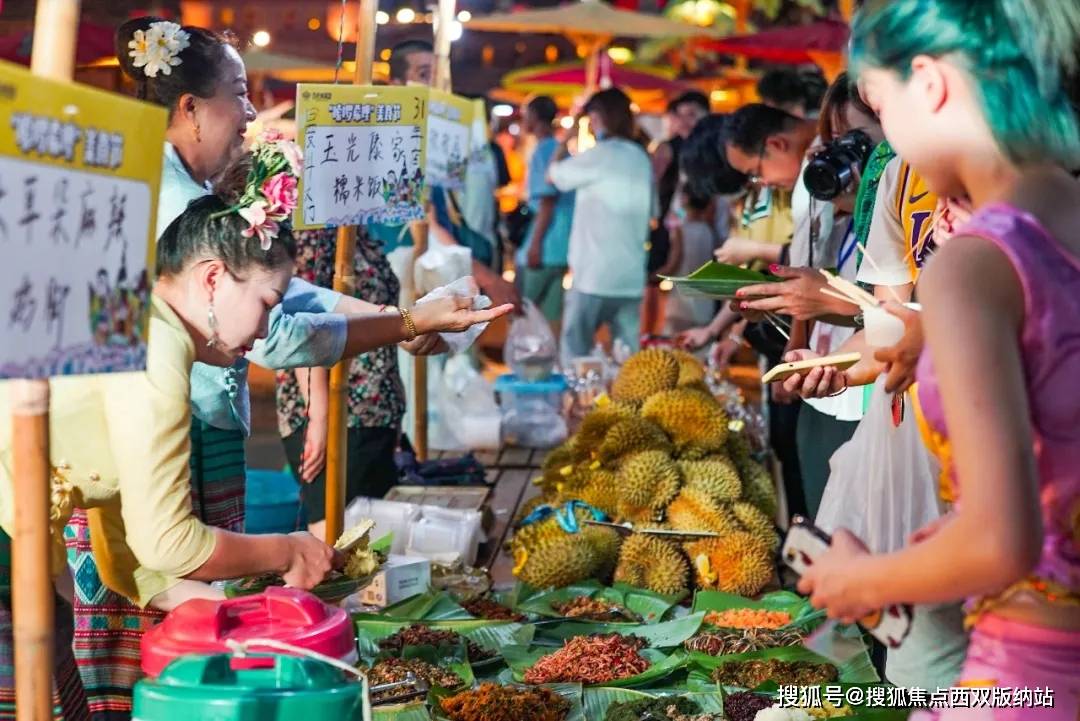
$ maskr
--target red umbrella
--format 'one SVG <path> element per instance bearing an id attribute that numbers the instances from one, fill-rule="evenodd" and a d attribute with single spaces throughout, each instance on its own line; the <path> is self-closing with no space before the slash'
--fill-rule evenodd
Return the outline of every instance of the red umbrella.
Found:
<path id="1" fill-rule="evenodd" d="M 106 57 L 113 56 L 115 51 L 113 42 L 114 32 L 113 27 L 81 22 L 79 26 L 76 43 L 76 63 L 80 65 L 88 64 Z M 32 30 L 22 34 L 17 33 L 0 38 L 0 59 L 22 64 L 29 65 L 32 47 Z"/>
<path id="2" fill-rule="evenodd" d="M 843 53 L 848 41 L 849 29 L 846 23 L 833 20 L 824 20 L 807 25 L 772 29 L 748 35 L 732 36 L 717 40 L 700 40 L 700 47 L 719 53 L 740 55 L 772 62 L 798 64 L 815 62 L 815 54 L 826 53 Z"/>

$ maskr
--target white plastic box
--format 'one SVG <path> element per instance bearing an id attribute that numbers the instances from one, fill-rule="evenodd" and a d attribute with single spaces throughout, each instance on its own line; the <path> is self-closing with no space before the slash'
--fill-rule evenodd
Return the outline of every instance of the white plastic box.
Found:
<path id="1" fill-rule="evenodd" d="M 459 559 L 465 564 L 470 566 L 475 563 L 482 534 L 481 524 L 483 515 L 479 511 L 441 508 L 434 506 L 422 506 L 422 516 L 411 528 L 407 549 L 407 554 L 423 556 L 435 561 L 450 563 Z"/>
<path id="2" fill-rule="evenodd" d="M 394 554 L 404 554 L 407 547 L 411 528 L 421 515 L 421 507 L 415 504 L 396 501 L 389 501 L 358 496 L 348 507 L 345 512 L 345 528 L 351 528 L 364 519 L 372 519 L 376 524 L 369 536 L 372 540 L 380 538 L 388 533 L 394 534 L 390 551 Z"/>

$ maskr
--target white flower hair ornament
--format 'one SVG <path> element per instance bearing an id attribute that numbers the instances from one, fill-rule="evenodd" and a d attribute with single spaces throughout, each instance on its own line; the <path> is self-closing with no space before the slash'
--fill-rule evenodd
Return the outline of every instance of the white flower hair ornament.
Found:
<path id="1" fill-rule="evenodd" d="M 303 163 L 301 152 L 296 144 L 284 138 L 280 132 L 267 131 L 259 137 L 251 150 L 253 164 L 248 176 L 244 194 L 236 205 L 212 216 L 216 218 L 235 212 L 248 222 L 248 227 L 241 232 L 245 238 L 258 237 L 263 251 L 269 251 L 273 241 L 280 233 L 281 224 L 289 219 L 298 204 L 298 176 Z"/>
<path id="2" fill-rule="evenodd" d="M 142 68 L 147 77 L 154 78 L 160 73 L 170 76 L 172 68 L 181 64 L 180 53 L 190 46 L 190 34 L 174 22 L 160 21 L 152 24 L 145 30 L 134 31 L 133 38 L 127 45 L 132 51 L 128 54 L 134 59 L 133 67 Z"/>

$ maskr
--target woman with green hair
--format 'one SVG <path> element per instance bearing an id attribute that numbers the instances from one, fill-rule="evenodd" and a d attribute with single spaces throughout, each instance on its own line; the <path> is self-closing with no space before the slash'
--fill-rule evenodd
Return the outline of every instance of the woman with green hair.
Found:
<path id="1" fill-rule="evenodd" d="M 852 26 L 852 59 L 889 140 L 938 196 L 970 199 L 974 216 L 930 261 L 917 287 L 926 309 L 920 316 L 893 308 L 913 328 L 921 327 L 926 343 L 917 371 L 921 409 L 957 504 L 953 513 L 914 534 L 907 549 L 873 556 L 855 536 L 842 529 L 834 534 L 832 547 L 801 580 L 799 588 L 832 617 L 849 622 L 894 603 L 930 604 L 965 598 L 973 633 L 959 685 L 1051 689 L 1051 705 L 1034 712 L 1030 698 L 995 691 L 981 708 L 936 709 L 944 718 L 1024 718 L 1077 719 L 1080 707 L 1080 415 L 1076 379 L 1080 366 L 1080 188 L 1068 171 L 1080 167 L 1080 125 L 1066 88 L 1075 76 L 1080 35 L 1080 5 L 1073 0 L 869 0 Z"/>

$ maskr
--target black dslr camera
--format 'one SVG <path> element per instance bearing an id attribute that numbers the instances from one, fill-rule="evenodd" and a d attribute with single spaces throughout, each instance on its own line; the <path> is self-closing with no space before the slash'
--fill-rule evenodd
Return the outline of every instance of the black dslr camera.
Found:
<path id="1" fill-rule="evenodd" d="M 875 146 L 874 142 L 863 130 L 852 130 L 829 143 L 810 161 L 804 173 L 804 183 L 811 196 L 820 201 L 830 201 L 850 189 L 857 171 L 862 172 Z"/>

